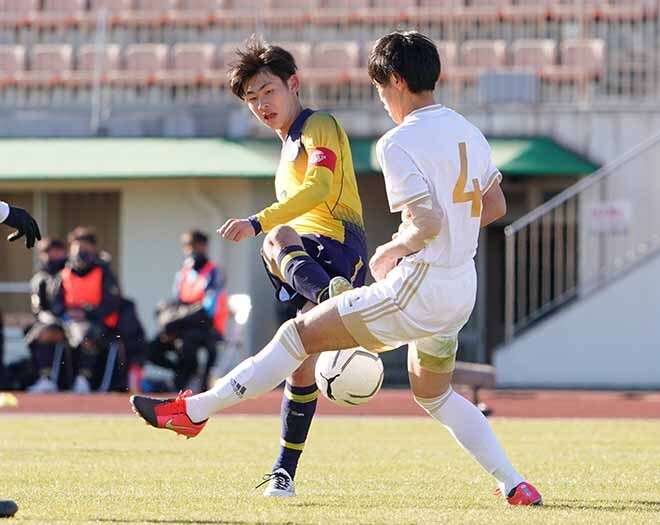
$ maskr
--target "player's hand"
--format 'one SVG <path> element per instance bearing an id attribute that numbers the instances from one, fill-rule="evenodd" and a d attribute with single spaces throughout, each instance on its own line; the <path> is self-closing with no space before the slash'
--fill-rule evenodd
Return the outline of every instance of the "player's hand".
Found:
<path id="1" fill-rule="evenodd" d="M 385 245 L 377 247 L 376 251 L 369 262 L 369 268 L 375 280 L 379 281 L 385 278 L 390 271 L 397 265 L 397 257 L 390 254 Z"/>
<path id="2" fill-rule="evenodd" d="M 245 238 L 251 237 L 255 237 L 256 233 L 251 223 L 248 219 L 229 219 L 224 225 L 217 230 L 217 233 L 224 239 L 236 242 L 238 242 Z"/>
<path id="3" fill-rule="evenodd" d="M 28 249 L 32 248 L 37 240 L 41 240 L 41 234 L 38 225 L 33 217 L 25 210 L 19 207 L 9 206 L 9 214 L 3 223 L 17 230 L 6 238 L 11 242 L 16 241 L 25 235 L 25 244 Z"/>

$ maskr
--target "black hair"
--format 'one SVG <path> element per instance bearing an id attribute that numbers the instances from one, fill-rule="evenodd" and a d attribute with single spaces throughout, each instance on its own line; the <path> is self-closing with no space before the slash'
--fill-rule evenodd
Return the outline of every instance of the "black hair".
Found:
<path id="1" fill-rule="evenodd" d="M 181 243 L 185 245 L 198 244 L 208 245 L 208 236 L 200 230 L 190 230 L 181 235 Z"/>
<path id="2" fill-rule="evenodd" d="M 440 76 L 441 66 L 439 55 L 436 46 L 430 38 L 416 31 L 395 31 L 379 39 L 371 51 L 368 62 L 368 73 L 372 81 L 383 86 L 389 84 L 392 75 L 395 74 L 406 81 L 409 90 L 413 93 L 433 90 Z"/>
<path id="3" fill-rule="evenodd" d="M 298 70 L 294 58 L 291 53 L 279 46 L 267 44 L 257 36 L 253 35 L 247 40 L 245 50 L 236 49 L 238 60 L 230 64 L 230 69 L 228 73 L 230 89 L 234 95 L 241 99 L 245 98 L 245 83 L 262 71 L 268 72 L 278 77 L 285 83 Z"/>

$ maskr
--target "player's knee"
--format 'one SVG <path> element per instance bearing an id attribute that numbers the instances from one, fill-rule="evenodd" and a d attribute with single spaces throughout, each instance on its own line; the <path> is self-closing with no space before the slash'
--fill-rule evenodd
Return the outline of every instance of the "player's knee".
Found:
<path id="1" fill-rule="evenodd" d="M 268 250 L 271 254 L 275 251 L 278 251 L 287 246 L 293 244 L 299 244 L 300 239 L 296 231 L 288 225 L 279 225 L 272 229 L 266 236 L 264 240 L 264 250 Z"/>
<path id="2" fill-rule="evenodd" d="M 426 397 L 418 395 L 413 392 L 413 397 L 416 403 L 428 413 L 432 414 L 440 408 L 441 408 L 450 395 L 453 390 L 449 384 L 439 395 Z"/>

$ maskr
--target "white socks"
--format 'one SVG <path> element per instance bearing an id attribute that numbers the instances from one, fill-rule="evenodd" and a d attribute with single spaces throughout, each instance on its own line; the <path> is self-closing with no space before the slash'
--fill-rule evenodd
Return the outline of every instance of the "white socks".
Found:
<path id="1" fill-rule="evenodd" d="M 239 403 L 245 399 L 254 398 L 273 389 L 288 377 L 292 372 L 296 370 L 307 356 L 292 319 L 282 325 L 271 341 L 264 349 L 254 356 L 242 362 L 217 382 L 215 386 L 209 390 L 186 399 L 186 410 L 188 415 L 193 422 L 201 422 L 217 411 L 224 409 Z"/>
<path id="2" fill-rule="evenodd" d="M 450 387 L 447 392 L 436 398 L 423 398 L 415 397 L 417 403 L 421 406 L 435 419 L 442 423 L 457 441 L 483 468 L 497 479 L 499 487 L 505 496 L 520 483 L 524 480 L 511 464 L 499 443 L 488 421 L 478 408 L 457 393 Z"/>

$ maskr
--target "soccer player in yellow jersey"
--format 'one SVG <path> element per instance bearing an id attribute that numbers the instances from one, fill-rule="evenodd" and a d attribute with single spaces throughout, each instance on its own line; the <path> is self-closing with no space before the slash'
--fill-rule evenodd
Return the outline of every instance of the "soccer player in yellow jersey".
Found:
<path id="1" fill-rule="evenodd" d="M 295 305 L 299 311 L 304 311 L 328 298 L 330 281 L 334 277 L 343 277 L 356 287 L 364 285 L 367 258 L 362 211 L 348 138 L 337 120 L 329 113 L 304 109 L 298 95 L 300 83 L 294 58 L 284 48 L 265 44 L 253 36 L 230 69 L 230 86 L 233 93 L 245 102 L 259 121 L 273 130 L 282 141 L 281 157 L 275 179 L 277 201 L 249 218 L 228 220 L 218 231 L 223 238 L 236 242 L 265 233 L 262 254 L 270 278 L 275 286 L 278 299 Z M 314 413 L 318 392 L 314 377 L 315 356 L 306 360 L 287 379 L 281 408 L 282 424 L 280 454 L 270 474 L 265 476 L 267 496 L 295 496 L 293 480 Z"/>

